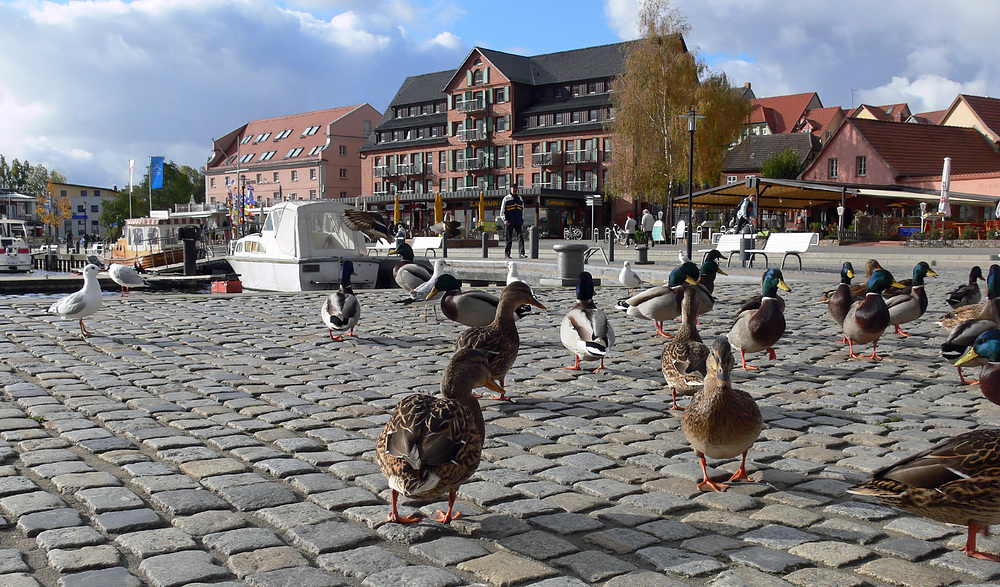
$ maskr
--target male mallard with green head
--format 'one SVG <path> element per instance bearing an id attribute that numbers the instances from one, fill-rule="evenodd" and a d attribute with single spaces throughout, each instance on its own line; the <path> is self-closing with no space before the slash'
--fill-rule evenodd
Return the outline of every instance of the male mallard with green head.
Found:
<path id="1" fill-rule="evenodd" d="M 966 353 L 955 362 L 957 367 L 967 366 L 982 365 L 979 381 L 980 389 L 986 399 L 995 404 L 1000 405 L 1000 330 L 992 329 L 979 334 L 973 344 Z"/>
<path id="2" fill-rule="evenodd" d="M 576 358 L 573 366 L 564 367 L 564 369 L 580 370 L 580 361 L 595 361 L 600 360 L 601 364 L 594 372 L 604 369 L 604 359 L 608 350 L 614 343 L 615 338 L 614 331 L 603 310 L 599 309 L 593 300 L 594 294 L 593 278 L 589 272 L 584 271 L 579 275 L 576 291 L 577 302 L 562 320 L 560 327 L 560 337 L 563 344 Z"/>
<path id="3" fill-rule="evenodd" d="M 693 287 L 685 288 L 682 303 L 681 324 L 675 337 L 664 345 L 661 357 L 661 369 L 665 380 L 672 392 L 672 409 L 679 410 L 676 400 L 677 394 L 690 395 L 703 386 L 706 372 L 706 361 L 710 351 L 703 342 L 697 330 L 698 302 L 699 296 Z"/>
<path id="4" fill-rule="evenodd" d="M 349 259 L 342 262 L 340 284 L 338 290 L 328 296 L 321 308 L 321 316 L 328 329 L 331 340 L 342 342 L 344 336 L 355 336 L 353 331 L 360 319 L 361 311 L 361 306 L 354 293 L 350 275 L 354 275 L 353 264 Z M 334 330 L 349 333 L 336 336 L 332 334 Z"/>
<path id="5" fill-rule="evenodd" d="M 740 351 L 744 370 L 755 370 L 759 367 L 746 365 L 745 354 L 768 350 L 770 360 L 776 360 L 776 355 L 773 346 L 784 333 L 786 323 L 783 314 L 783 304 L 779 303 L 776 292 L 778 288 L 787 291 L 791 290 L 784 281 L 781 271 L 777 269 L 768 269 L 763 275 L 760 308 L 745 310 L 738 315 L 735 323 L 728 335 L 729 342 Z"/>
<path id="6" fill-rule="evenodd" d="M 892 276 L 889 272 L 883 269 L 874 271 L 867 283 L 867 292 L 865 298 L 852 304 L 843 323 L 843 330 L 849 345 L 849 358 L 860 357 L 853 350 L 853 344 L 862 344 L 873 343 L 872 359 L 879 360 L 877 353 L 877 341 L 889 325 L 890 317 L 888 308 L 881 294 L 889 286 L 903 287 Z"/>
<path id="7" fill-rule="evenodd" d="M 912 280 L 909 294 L 895 296 L 885 301 L 890 317 L 890 325 L 894 326 L 897 333 L 905 337 L 911 336 L 901 329 L 899 325 L 915 320 L 923 315 L 928 305 L 928 300 L 924 288 L 924 277 L 937 275 L 930 267 L 928 263 L 921 261 L 914 267 Z"/>
<path id="8" fill-rule="evenodd" d="M 476 290 L 462 291 L 460 282 L 451 274 L 445 273 L 439 277 L 427 296 L 428 301 L 441 294 L 441 308 L 446 317 L 451 320 L 470 327 L 484 326 L 490 324 L 496 317 L 500 298 L 487 292 Z M 515 315 L 519 318 L 531 310 L 527 308 L 516 308 Z"/>
<path id="9" fill-rule="evenodd" d="M 669 276 L 668 284 L 649 288 L 627 299 L 618 301 L 617 307 L 624 309 L 629 316 L 655 321 L 657 334 L 666 337 L 672 336 L 663 330 L 662 325 L 665 320 L 670 320 L 679 316 L 681 311 L 680 304 L 683 294 L 683 288 L 689 285 L 696 286 L 700 273 L 696 265 L 691 262 L 686 262 L 674 269 Z"/>

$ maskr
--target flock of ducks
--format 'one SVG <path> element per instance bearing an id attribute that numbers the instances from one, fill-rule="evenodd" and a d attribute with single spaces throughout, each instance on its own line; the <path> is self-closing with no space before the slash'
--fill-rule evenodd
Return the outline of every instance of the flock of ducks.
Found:
<path id="1" fill-rule="evenodd" d="M 506 286 L 499 297 L 480 291 L 464 291 L 441 259 L 431 269 L 415 262 L 412 249 L 404 243 L 394 252 L 403 257 L 393 270 L 394 279 L 407 295 L 402 303 L 433 305 L 438 296 L 444 317 L 469 327 L 456 340 L 456 350 L 442 376 L 440 397 L 414 393 L 398 403 L 377 442 L 376 460 L 391 489 L 392 508 L 388 520 L 403 523 L 416 522 L 419 517 L 399 515 L 397 497 L 428 499 L 448 494 L 448 512 L 437 512 L 434 519 L 446 524 L 461 515 L 453 509 L 457 490 L 479 467 L 485 432 L 483 413 L 474 390 L 483 386 L 499 394 L 492 399 L 508 400 L 504 379 L 516 360 L 520 343 L 516 323 L 533 306 L 545 310 L 511 261 Z M 748 481 L 744 460 L 762 430 L 761 413 L 751 394 L 733 387 L 734 352 L 738 349 L 744 371 L 759 368 L 747 364 L 746 354 L 765 352 L 775 360 L 775 346 L 785 332 L 784 303 L 777 290 L 791 291 L 779 269 L 766 269 L 761 278 L 761 293 L 741 306 L 727 335 L 706 346 L 698 332 L 698 317 L 713 309 L 715 275 L 722 272 L 716 255 L 708 256 L 701 267 L 686 259 L 671 272 L 667 284 L 652 286 L 616 303 L 628 316 L 654 321 L 656 335 L 668 337 L 661 354 L 661 372 L 672 393 L 673 409 L 683 410 L 682 429 L 703 467 L 699 490 L 724 491 L 731 482 Z M 966 555 L 1000 562 L 1000 556 L 975 550 L 976 534 L 1000 522 L 1000 430 L 986 429 L 966 432 L 875 473 L 870 481 L 848 488 L 849 493 L 870 496 L 931 519 L 968 526 Z M 830 317 L 840 325 L 850 358 L 857 357 L 854 346 L 872 343 L 871 358 L 878 361 L 877 342 L 890 325 L 903 337 L 902 325 L 919 319 L 929 306 L 923 279 L 937 275 L 925 261 L 914 266 L 912 279 L 899 282 L 875 260 L 869 260 L 863 285 L 851 285 L 855 273 L 850 263 L 843 263 L 840 286 L 823 297 Z M 946 301 L 954 310 L 936 322 L 950 329 L 940 353 L 957 367 L 961 383 L 979 384 L 985 397 L 1000 406 L 1000 266 L 992 265 L 987 280 L 987 298 L 984 302 L 977 282 L 984 279 L 978 266 L 970 272 L 969 282 L 948 293 Z M 566 369 L 581 370 L 581 362 L 601 362 L 594 372 L 605 368 L 604 360 L 616 337 L 606 314 L 595 304 L 593 276 L 583 271 L 577 280 L 576 303 L 560 323 L 560 339 L 575 359 Z M 351 286 L 352 262 L 344 261 L 339 289 L 327 296 L 320 313 L 333 341 L 352 336 L 361 316 L 361 306 Z M 102 301 L 96 265 L 83 269 L 84 288 L 55 302 L 48 311 L 79 320 L 84 337 L 89 336 L 82 319 L 96 312 Z M 743 455 L 740 467 L 725 484 L 709 478 L 705 458 L 728 459 Z M 619 279 L 630 293 L 644 284 L 626 260 Z M 982 366 L 979 381 L 966 381 L 961 367 Z M 665 332 L 663 324 L 679 317 L 676 334 Z M 692 397 L 684 409 L 677 405 L 677 395 Z"/>

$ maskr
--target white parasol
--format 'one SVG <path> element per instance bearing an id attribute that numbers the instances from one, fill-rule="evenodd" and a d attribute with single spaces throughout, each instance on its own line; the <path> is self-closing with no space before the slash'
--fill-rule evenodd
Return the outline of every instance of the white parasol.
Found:
<path id="1" fill-rule="evenodd" d="M 941 183 L 941 194 L 938 209 L 938 213 L 942 214 L 946 217 L 951 216 L 951 209 L 949 199 L 950 171 L 951 167 L 951 157 L 945 157 L 943 167 Z"/>

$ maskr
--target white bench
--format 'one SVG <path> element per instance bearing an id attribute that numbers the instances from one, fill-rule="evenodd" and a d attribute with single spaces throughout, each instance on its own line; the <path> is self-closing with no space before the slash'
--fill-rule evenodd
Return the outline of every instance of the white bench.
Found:
<path id="1" fill-rule="evenodd" d="M 420 236 L 413 238 L 410 246 L 414 251 L 423 250 L 425 257 L 428 251 L 433 251 L 434 256 L 436 257 L 436 251 L 442 247 L 443 237 L 439 236 L 433 237 Z"/>
<path id="2" fill-rule="evenodd" d="M 768 264 L 768 254 L 783 254 L 780 268 L 783 269 L 785 261 L 789 255 L 793 255 L 799 260 L 799 269 L 802 269 L 801 253 L 807 252 L 810 246 L 819 244 L 819 234 L 814 232 L 808 233 L 775 233 L 768 237 L 763 249 L 754 249 L 745 251 L 750 254 L 749 264 L 751 268 L 756 254 L 764 255 L 766 268 Z"/>
<path id="3" fill-rule="evenodd" d="M 727 266 L 731 266 L 731 259 L 734 254 L 739 255 L 740 241 L 744 235 L 740 234 L 721 234 L 715 247 L 710 249 L 700 249 L 696 252 L 703 254 L 702 264 L 707 258 L 708 253 L 714 250 L 719 251 L 722 255 L 727 257 Z"/>
<path id="4" fill-rule="evenodd" d="M 377 243 L 375 243 L 366 247 L 367 253 L 370 257 L 373 253 L 377 255 L 381 252 L 387 253 L 394 248 L 394 244 L 383 238 L 379 238 Z"/>

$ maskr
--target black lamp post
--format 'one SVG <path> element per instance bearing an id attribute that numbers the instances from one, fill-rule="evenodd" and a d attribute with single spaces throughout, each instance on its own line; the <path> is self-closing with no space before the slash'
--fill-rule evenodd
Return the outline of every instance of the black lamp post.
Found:
<path id="1" fill-rule="evenodd" d="M 701 115 L 698 115 L 694 106 L 691 106 L 689 112 L 678 116 L 688 120 L 688 129 L 690 138 L 689 167 L 688 197 L 687 202 L 687 224 L 686 228 L 687 250 L 687 255 L 688 259 L 693 259 L 693 249 L 692 234 L 693 228 L 692 221 L 693 219 L 692 212 L 693 172 L 694 136 L 698 120 L 705 117 Z"/>

